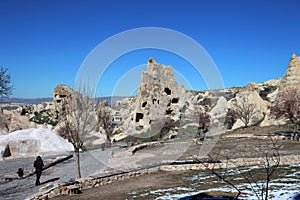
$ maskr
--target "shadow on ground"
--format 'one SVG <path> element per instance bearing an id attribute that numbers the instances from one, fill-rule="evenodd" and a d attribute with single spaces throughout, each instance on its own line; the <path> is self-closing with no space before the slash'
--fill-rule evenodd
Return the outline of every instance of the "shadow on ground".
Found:
<path id="1" fill-rule="evenodd" d="M 41 183 L 41 185 L 45 184 L 56 181 L 60 179 L 59 177 L 51 179 L 50 179 Z"/>

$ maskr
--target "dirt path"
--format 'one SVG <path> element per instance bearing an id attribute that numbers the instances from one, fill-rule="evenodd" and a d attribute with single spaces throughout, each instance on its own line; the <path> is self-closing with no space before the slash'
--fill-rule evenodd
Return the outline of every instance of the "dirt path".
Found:
<path id="1" fill-rule="evenodd" d="M 44 171 L 43 172 L 41 178 L 41 186 L 35 186 L 35 176 L 23 179 L 19 179 L 8 182 L 4 182 L 4 176 L 7 174 L 15 174 L 20 167 L 24 169 L 25 171 L 33 169 L 33 163 L 36 157 L 25 157 L 27 158 L 8 159 L 0 162 L 0 199 L 11 200 L 22 200 L 29 196 L 39 192 L 40 188 L 45 186 L 48 184 L 62 183 L 67 182 L 71 179 L 75 179 L 76 174 L 75 163 L 75 157 L 63 162 L 56 165 Z M 98 170 L 107 167 L 100 161 L 102 160 L 96 158 L 93 154 L 97 154 L 98 158 L 99 158 L 102 154 L 104 158 L 109 152 L 98 150 L 89 152 L 85 152 L 81 154 L 81 164 L 82 168 L 81 170 L 83 177 L 93 173 Z M 42 156 L 45 164 L 49 163 L 53 159 L 59 156 L 66 156 L 64 155 L 56 155 L 52 156 Z"/>

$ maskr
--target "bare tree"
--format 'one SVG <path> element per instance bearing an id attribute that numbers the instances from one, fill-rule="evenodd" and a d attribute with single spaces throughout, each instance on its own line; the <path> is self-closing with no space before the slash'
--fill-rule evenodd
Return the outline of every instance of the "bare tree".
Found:
<path id="1" fill-rule="evenodd" d="M 237 174 L 239 174 L 246 182 L 250 187 L 251 191 L 254 193 L 258 200 L 266 200 L 269 198 L 270 182 L 272 177 L 278 169 L 280 162 L 280 157 L 279 150 L 280 146 L 269 136 L 269 141 L 272 141 L 268 144 L 264 143 L 264 147 L 258 147 L 259 163 L 261 163 L 261 168 L 257 169 L 257 168 L 252 169 L 246 168 L 249 164 L 247 162 L 246 158 L 241 162 L 238 163 L 231 158 L 232 155 L 224 155 L 217 153 L 215 158 L 208 154 L 209 160 L 222 160 L 222 162 L 206 163 L 203 162 L 199 159 L 195 158 L 195 160 L 202 164 L 211 173 L 224 182 L 235 189 L 237 191 L 236 200 L 242 192 L 242 186 L 239 186 L 236 180 L 232 174 L 232 168 L 236 169 Z"/>
<path id="2" fill-rule="evenodd" d="M 3 98 L 10 97 L 8 96 L 12 95 L 13 86 L 11 84 L 10 75 L 8 74 L 8 70 L 5 68 L 1 66 L 0 69 L 0 97 Z"/>
<path id="3" fill-rule="evenodd" d="M 277 119 L 283 118 L 288 120 L 292 123 L 297 126 L 297 125 L 300 126 L 300 89 L 296 87 L 288 87 L 278 93 L 277 98 L 271 108 L 271 114 Z"/>
<path id="4" fill-rule="evenodd" d="M 73 92 L 71 96 L 63 102 L 62 108 L 62 112 L 60 114 L 60 124 L 59 133 L 65 137 L 73 144 L 76 157 L 76 174 L 77 178 L 81 178 L 80 161 L 80 156 L 79 152 L 83 147 L 83 145 L 86 140 L 87 135 L 95 129 L 97 125 L 97 119 L 95 111 L 95 105 L 93 100 L 87 96 L 83 97 L 79 92 Z"/>
<path id="5" fill-rule="evenodd" d="M 167 117 L 163 120 L 162 120 L 164 123 L 163 127 L 162 127 L 159 135 L 159 139 L 161 139 L 167 134 L 171 131 L 174 131 L 176 126 L 175 121 L 169 117 Z"/>
<path id="6" fill-rule="evenodd" d="M 265 172 L 265 182 L 260 189 L 261 193 L 261 197 L 266 197 L 263 199 L 267 200 L 269 196 L 269 184 L 271 180 L 271 177 L 274 175 L 278 168 L 280 163 L 280 158 L 279 149 L 276 145 L 272 139 L 272 145 L 273 143 L 272 149 L 268 150 L 270 151 L 265 151 L 261 152 L 264 154 L 265 159 L 263 163 L 263 165 Z"/>
<path id="7" fill-rule="evenodd" d="M 209 114 L 205 111 L 201 111 L 203 110 L 196 112 L 196 123 L 198 124 L 198 128 L 197 132 L 199 136 L 203 136 L 203 134 L 205 134 L 208 130 L 209 125 L 211 121 L 211 118 Z"/>
<path id="8" fill-rule="evenodd" d="M 110 123 L 112 119 L 112 116 L 111 111 L 108 106 L 108 102 L 106 101 L 102 101 L 100 102 L 99 102 L 96 108 L 96 112 L 98 119 L 98 125 L 103 128 L 107 137 L 108 142 L 107 140 L 109 147 L 111 143 L 111 138 L 113 129 L 112 125 Z"/>
<path id="9" fill-rule="evenodd" d="M 239 119 L 244 123 L 245 127 L 249 127 L 248 126 L 253 115 L 254 114 L 255 104 L 251 103 L 244 97 L 243 97 L 239 103 L 235 103 L 232 108 L 231 111 L 231 113 L 235 119 Z"/>
<path id="10" fill-rule="evenodd" d="M 226 112 L 225 124 L 227 128 L 227 129 L 231 129 L 236 121 L 237 120 L 235 115 L 235 111 L 232 109 L 228 109 L 227 114 Z"/>
<path id="11" fill-rule="evenodd" d="M 215 160 L 211 155 L 208 155 L 210 161 L 216 161 L 214 162 L 210 162 L 206 163 L 197 158 L 195 158 L 195 160 L 202 164 L 209 172 L 218 178 L 222 181 L 236 190 L 237 192 L 235 199 L 239 199 L 238 198 L 242 192 L 240 188 L 229 178 L 228 173 L 229 169 L 228 165 L 229 165 L 230 160 L 227 156 L 223 161 L 225 160 L 226 164 L 226 166 L 223 171 L 219 171 L 217 170 L 221 167 L 216 167 L 221 163 L 218 159 L 220 158 L 216 156 Z"/>

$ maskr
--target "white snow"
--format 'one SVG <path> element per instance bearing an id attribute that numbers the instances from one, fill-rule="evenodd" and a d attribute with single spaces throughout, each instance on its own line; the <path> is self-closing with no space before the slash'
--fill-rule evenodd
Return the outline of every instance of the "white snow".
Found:
<path id="1" fill-rule="evenodd" d="M 272 179 L 270 183 L 270 187 L 269 194 L 270 199 L 279 200 L 283 199 L 290 200 L 296 199 L 296 195 L 299 195 L 300 188 L 299 181 L 299 170 L 300 164 L 293 165 L 279 167 L 283 170 L 287 169 L 287 173 L 284 178 L 281 177 L 276 179 Z M 233 192 L 237 191 L 227 185 L 222 186 L 217 188 L 213 188 L 204 190 L 198 190 L 194 185 L 191 187 L 175 187 L 162 189 L 150 190 L 145 191 L 141 193 L 132 192 L 127 194 L 131 194 L 134 196 L 131 198 L 137 198 L 141 197 L 154 199 L 159 200 L 164 199 L 168 200 L 179 199 L 193 195 L 203 192 L 214 191 Z M 239 199 L 255 200 L 257 197 L 251 189 L 248 183 L 243 183 L 239 184 L 235 186 L 242 189 L 242 193 Z M 197 184 L 201 184 L 201 180 L 208 178 L 211 178 L 211 176 L 201 171 L 200 173 L 184 180 L 197 180 L 200 182 Z M 259 166 L 250 166 L 241 171 L 252 169 L 259 168 Z M 240 170 L 232 170 L 229 174 L 240 173 Z M 259 190 L 255 184 L 252 184 L 254 188 Z M 261 186 L 262 181 L 257 183 Z M 292 171 L 292 167 L 297 167 Z M 150 195 L 155 195 L 154 197 Z M 215 182 L 218 183 L 218 181 Z"/>
<path id="2" fill-rule="evenodd" d="M 74 149 L 73 145 L 51 130 L 47 128 L 32 128 L 30 129 L 20 130 L 10 133 L 9 134 L 0 136 L 0 152 L 3 152 L 7 144 L 24 141 L 37 141 L 38 144 L 36 148 L 37 148 L 35 153 L 61 152 L 66 152 L 73 151 Z"/>

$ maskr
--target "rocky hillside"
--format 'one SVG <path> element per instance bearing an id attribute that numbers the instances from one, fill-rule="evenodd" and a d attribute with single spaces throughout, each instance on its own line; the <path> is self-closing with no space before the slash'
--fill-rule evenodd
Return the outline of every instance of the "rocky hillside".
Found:
<path id="1" fill-rule="evenodd" d="M 300 86 L 300 58 L 293 54 L 284 77 L 260 83 L 251 83 L 244 87 L 218 90 L 198 91 L 192 91 L 186 90 L 184 86 L 179 86 L 174 77 L 172 66 L 167 66 L 156 63 L 156 58 L 149 58 L 147 66 L 147 70 L 141 73 L 141 80 L 137 95 L 133 97 L 123 99 L 110 106 L 113 112 L 114 120 L 119 127 L 114 131 L 119 135 L 115 137 L 116 141 L 129 135 L 157 134 L 161 134 L 161 130 L 171 125 L 173 132 L 181 132 L 188 127 L 192 129 L 197 127 L 196 119 L 200 112 L 208 112 L 211 117 L 210 128 L 210 134 L 218 134 L 230 129 L 235 129 L 244 126 L 242 120 L 231 121 L 232 125 L 228 126 L 229 121 L 228 112 L 235 105 L 241 105 L 246 101 L 255 103 L 253 110 L 254 113 L 250 120 L 249 125 L 266 126 L 283 124 L 286 122 L 276 120 L 271 117 L 269 108 L 276 98 L 278 91 L 283 89 L 288 86 Z M 53 101 L 43 103 L 34 105 L 24 105 L 15 110 L 11 111 L 0 109 L 0 116 L 1 121 L 0 128 L 8 132 L 29 128 L 36 127 L 40 124 L 50 124 L 54 127 L 58 122 L 57 111 L 61 102 L 73 91 L 65 85 L 58 85 L 54 90 Z M 170 127 L 166 130 L 170 131 Z"/>
<path id="2" fill-rule="evenodd" d="M 254 104 L 253 113 L 248 125 L 264 126 L 284 124 L 285 121 L 276 120 L 270 116 L 270 107 L 276 98 L 278 91 L 288 86 L 299 86 L 300 82 L 300 58 L 293 54 L 284 78 L 279 78 L 275 80 L 271 80 L 261 83 L 251 83 L 244 87 L 238 88 L 230 88 L 221 90 L 203 91 L 187 91 L 183 86 L 179 86 L 176 81 L 173 74 L 173 70 L 171 66 L 165 66 L 161 64 L 157 64 L 154 58 L 149 59 L 146 71 L 141 73 L 141 80 L 138 92 L 136 97 L 125 99 L 116 103 L 113 108 L 123 119 L 122 131 L 117 131 L 123 133 L 121 137 L 115 137 L 118 139 L 131 135 L 150 133 L 155 135 L 155 131 L 159 131 L 171 120 L 178 130 L 182 128 L 197 126 L 196 119 L 200 112 L 204 111 L 208 112 L 211 117 L 210 130 L 210 134 L 219 134 L 229 129 L 235 129 L 244 126 L 244 123 L 238 119 L 229 127 L 227 126 L 228 118 L 228 111 L 234 106 L 243 104 L 250 101 Z"/>

